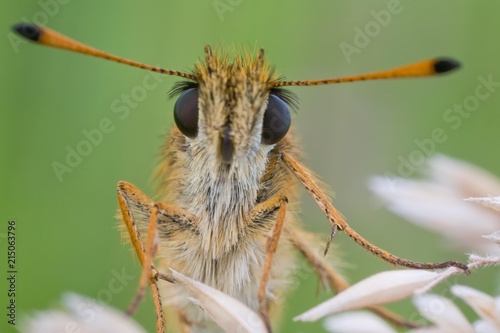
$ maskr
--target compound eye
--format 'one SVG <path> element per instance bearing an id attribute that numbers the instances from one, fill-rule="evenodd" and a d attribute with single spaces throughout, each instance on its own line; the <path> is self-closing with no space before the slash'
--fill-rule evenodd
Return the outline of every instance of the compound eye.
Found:
<path id="1" fill-rule="evenodd" d="M 289 108 L 287 104 L 277 96 L 270 94 L 268 101 L 267 107 L 264 114 L 262 134 L 261 142 L 264 144 L 271 145 L 280 141 L 287 133 L 291 124 L 291 117 Z"/>
<path id="2" fill-rule="evenodd" d="M 174 119 L 177 126 L 182 133 L 186 136 L 190 138 L 196 137 L 198 129 L 198 116 L 199 112 L 198 103 L 198 97 L 199 97 L 197 88 L 192 88 L 185 91 L 180 95 L 175 104 L 174 109 Z"/>

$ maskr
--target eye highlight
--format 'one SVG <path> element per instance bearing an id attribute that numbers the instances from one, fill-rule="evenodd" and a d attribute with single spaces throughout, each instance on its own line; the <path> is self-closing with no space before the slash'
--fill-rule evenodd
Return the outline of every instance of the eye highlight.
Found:
<path id="1" fill-rule="evenodd" d="M 287 133 L 291 124 L 291 117 L 288 105 L 280 98 L 270 93 L 267 106 L 264 114 L 261 143 L 271 145 L 281 141 Z"/>
<path id="2" fill-rule="evenodd" d="M 198 130 L 198 114 L 199 116 L 198 100 L 199 96 L 197 88 L 191 88 L 181 93 L 174 106 L 174 119 L 177 126 L 182 133 L 186 136 L 190 138 L 196 137 Z"/>

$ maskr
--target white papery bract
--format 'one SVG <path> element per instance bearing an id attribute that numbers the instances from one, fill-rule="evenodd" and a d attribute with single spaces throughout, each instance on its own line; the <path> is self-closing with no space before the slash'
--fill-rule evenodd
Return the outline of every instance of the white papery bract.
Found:
<path id="1" fill-rule="evenodd" d="M 328 332 L 343 333 L 398 333 L 392 327 L 379 317 L 371 313 L 364 311 L 359 311 L 355 312 L 346 313 L 328 317 L 324 322 L 324 327 Z"/>
<path id="2" fill-rule="evenodd" d="M 381 177 L 374 177 L 369 185 L 373 192 L 388 203 L 388 208 L 418 225 L 433 230 L 450 239 L 456 245 L 473 252 L 487 253 L 484 255 L 470 254 L 468 262 L 469 270 L 496 265 L 500 265 L 500 193 L 500 180 L 495 176 L 473 165 L 438 154 L 427 161 L 427 180 L 415 180 Z M 461 274 L 460 270 L 452 267 L 445 270 L 433 273 L 437 275 L 422 287 L 417 287 L 418 283 L 407 283 L 402 295 L 415 294 L 414 303 L 422 317 L 428 319 L 432 324 L 428 326 L 408 331 L 406 333 L 500 333 L 500 297 L 495 298 L 472 288 L 458 285 L 451 288 L 451 293 L 467 302 L 475 311 L 480 319 L 470 324 L 458 307 L 449 299 L 439 296 L 425 293 L 439 283 L 453 275 Z M 354 327 L 367 315 L 349 314 L 344 317 L 330 317 L 324 326 L 334 333 L 339 326 L 342 333 L 358 332 Z M 364 290 L 360 291 L 353 288 L 359 285 L 367 286 L 373 277 L 369 277 L 343 292 L 349 295 L 354 291 L 358 292 L 357 296 L 351 295 L 350 301 L 363 296 L 365 302 L 355 301 L 366 306 L 373 306 L 381 303 L 376 301 L 380 286 L 374 282 L 372 291 Z M 399 291 L 400 286 L 396 284 L 383 290 L 390 296 Z M 389 281 L 398 275 L 392 272 L 384 272 Z M 328 302 L 335 304 L 334 299 L 341 299 L 342 293 Z M 352 330 L 345 321 L 347 317 L 351 321 Z"/>
<path id="3" fill-rule="evenodd" d="M 171 270 L 176 281 L 184 285 L 194 298 L 193 301 L 207 312 L 218 325 L 227 332 L 250 333 L 267 333 L 267 329 L 264 323 L 258 315 L 245 305 L 239 301 L 222 292 L 200 282 L 194 280 L 178 272 Z"/>
<path id="4" fill-rule="evenodd" d="M 63 296 L 62 300 L 63 310 L 51 310 L 38 312 L 22 321 L 18 331 L 25 333 L 66 333 L 70 332 L 93 333 L 115 332 L 126 333 L 146 333 L 146 330 L 141 327 L 131 318 L 121 311 L 112 308 L 96 301 L 73 293 L 68 293 Z"/>
<path id="5" fill-rule="evenodd" d="M 486 322 L 492 327 L 496 327 L 496 331 L 500 331 L 500 300 L 489 295 L 472 288 L 465 286 L 460 285 L 456 285 L 450 288 L 454 295 L 462 299 L 471 306 L 478 315 Z"/>
<path id="6" fill-rule="evenodd" d="M 296 317 L 295 320 L 304 321 L 315 321 L 327 315 L 344 311 L 363 308 L 371 306 L 394 302 L 411 296 L 419 289 L 424 287 L 432 282 L 439 277 L 439 273 L 420 270 L 402 270 L 398 271 L 388 271 L 379 273 L 369 277 L 353 285 L 332 298 L 318 305 L 306 312 Z"/>
<path id="7" fill-rule="evenodd" d="M 414 297 L 413 301 L 422 316 L 426 318 L 430 321 L 435 324 L 436 328 L 447 332 L 464 333 L 474 333 L 474 327 L 468 322 L 466 318 L 454 303 L 446 298 L 437 295 L 427 294 Z"/>
<path id="8" fill-rule="evenodd" d="M 415 180 L 399 178 L 381 177 L 374 177 L 370 183 L 370 189 L 379 197 L 386 201 L 389 209 L 395 213 L 422 227 L 432 230 L 450 239 L 454 245 L 460 247 L 468 252 L 493 253 L 500 254 L 500 248 L 489 242 L 484 242 L 481 236 L 489 234 L 500 229 L 500 213 L 489 208 L 495 207 L 498 197 L 478 198 L 463 200 L 472 197 L 482 197 L 500 194 L 500 180 L 495 176 L 473 165 L 442 155 L 437 155 L 428 159 L 426 173 L 429 177 L 425 180 Z M 474 204 L 473 199 L 479 200 L 483 205 Z"/>

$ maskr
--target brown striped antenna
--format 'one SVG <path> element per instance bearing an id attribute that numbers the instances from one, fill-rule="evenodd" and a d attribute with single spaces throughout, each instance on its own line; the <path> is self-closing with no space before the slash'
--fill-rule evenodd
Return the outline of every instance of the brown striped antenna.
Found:
<path id="1" fill-rule="evenodd" d="M 449 72 L 460 67 L 460 64 L 455 60 L 447 58 L 436 58 L 422 61 L 393 69 L 387 70 L 366 74 L 336 78 L 331 78 L 315 80 L 291 81 L 280 81 L 275 83 L 273 87 L 294 86 L 310 86 L 340 83 L 360 81 L 400 78 L 431 76 Z"/>
<path id="2" fill-rule="evenodd" d="M 165 69 L 148 65 L 116 56 L 99 50 L 81 43 L 50 29 L 33 24 L 27 23 L 20 23 L 13 26 L 13 30 L 15 31 L 25 38 L 43 45 L 49 46 L 101 58 L 121 63 L 151 71 L 173 76 L 177 76 L 193 80 L 197 80 L 193 74 L 173 70 Z"/>
<path id="3" fill-rule="evenodd" d="M 99 50 L 81 43 L 50 29 L 33 24 L 27 23 L 20 23 L 13 26 L 13 30 L 25 38 L 43 45 L 54 47 L 106 59 L 155 72 L 195 80 L 197 79 L 193 74 L 161 68 L 122 58 Z M 371 80 L 431 76 L 453 71 L 461 66 L 456 60 L 445 58 L 436 58 L 422 61 L 412 64 L 388 70 L 366 74 L 336 78 L 331 78 L 315 80 L 303 80 L 279 81 L 273 84 L 272 87 L 295 86 L 310 86 L 350 82 Z M 207 46 L 205 49 L 208 63 L 211 56 L 211 49 Z M 262 57 L 263 53 L 261 49 L 258 57 Z"/>

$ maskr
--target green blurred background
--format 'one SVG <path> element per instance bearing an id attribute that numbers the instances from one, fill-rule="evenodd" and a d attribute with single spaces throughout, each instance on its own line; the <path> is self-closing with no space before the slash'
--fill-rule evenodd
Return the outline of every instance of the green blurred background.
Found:
<path id="1" fill-rule="evenodd" d="M 333 86 L 292 88 L 300 97 L 300 109 L 293 119 L 309 165 L 338 194 L 334 202 L 357 231 L 375 243 L 396 254 L 418 260 L 432 261 L 465 258 L 461 251 L 453 251 L 443 238 L 420 229 L 391 214 L 376 204 L 367 188 L 367 180 L 374 174 L 397 173 L 398 155 L 406 156 L 415 149 L 414 140 L 428 138 L 435 127 L 445 128 L 449 139 L 438 147 L 438 151 L 472 162 L 500 175 L 498 159 L 500 93 L 495 92 L 455 131 L 442 118 L 444 111 L 473 93 L 480 75 L 500 78 L 500 44 L 498 40 L 500 1 L 400 1 L 401 11 L 348 61 L 339 47 L 343 42 L 354 45 L 355 27 L 362 29 L 373 19 L 371 12 L 387 9 L 389 1 L 228 1 L 116 1 L 36 0 L 13 1 L 1 0 L 0 5 L 1 57 L 0 142 L 1 234 L 5 234 L 8 218 L 17 220 L 18 264 L 18 318 L 35 310 L 54 306 L 64 291 L 73 291 L 92 297 L 102 296 L 116 273 L 124 271 L 135 277 L 121 292 L 113 294 L 109 301 L 113 306 L 124 309 L 134 294 L 140 266 L 128 245 L 122 242 L 114 217 L 117 207 L 115 185 L 120 179 L 129 181 L 152 195 L 151 175 L 159 159 L 158 151 L 172 123 L 173 101 L 167 100 L 167 93 L 177 78 L 157 77 L 161 82 L 122 119 L 112 111 L 112 104 L 140 85 L 149 73 L 121 65 L 17 41 L 9 32 L 11 24 L 21 21 L 36 21 L 100 49 L 147 63 L 180 70 L 187 70 L 202 56 L 205 43 L 263 47 L 271 63 L 289 79 L 309 79 L 360 73 L 387 68 L 434 56 L 454 56 L 464 64 L 463 70 L 442 78 L 362 83 Z M 312 272 L 305 271 L 301 284 L 287 302 L 282 332 L 321 332 L 321 324 L 294 324 L 291 318 L 325 299 Z M 53 161 L 64 163 L 67 145 L 74 149 L 85 137 L 82 131 L 96 129 L 103 118 L 111 119 L 113 128 L 82 162 L 59 181 L 52 168 Z M 351 282 L 391 267 L 362 250 L 341 234 L 334 240 L 348 265 L 343 269 Z M 319 232 L 326 241 L 329 225 L 319 209 L 304 194 L 303 221 L 309 230 Z M 479 288 L 488 293 L 499 293 L 499 274 L 492 268 L 458 281 Z M 154 327 L 154 315 L 151 301 L 142 304 L 136 318 L 151 332 Z M 407 317 L 412 317 L 415 311 L 409 301 L 391 307 Z M 2 239 L 0 267 L 4 267 L 6 249 Z M 5 279 L 0 279 L 0 299 L 4 299 Z M 2 318 L 0 331 L 10 332 Z M 216 8 L 225 4 L 227 10 L 219 13 Z"/>

